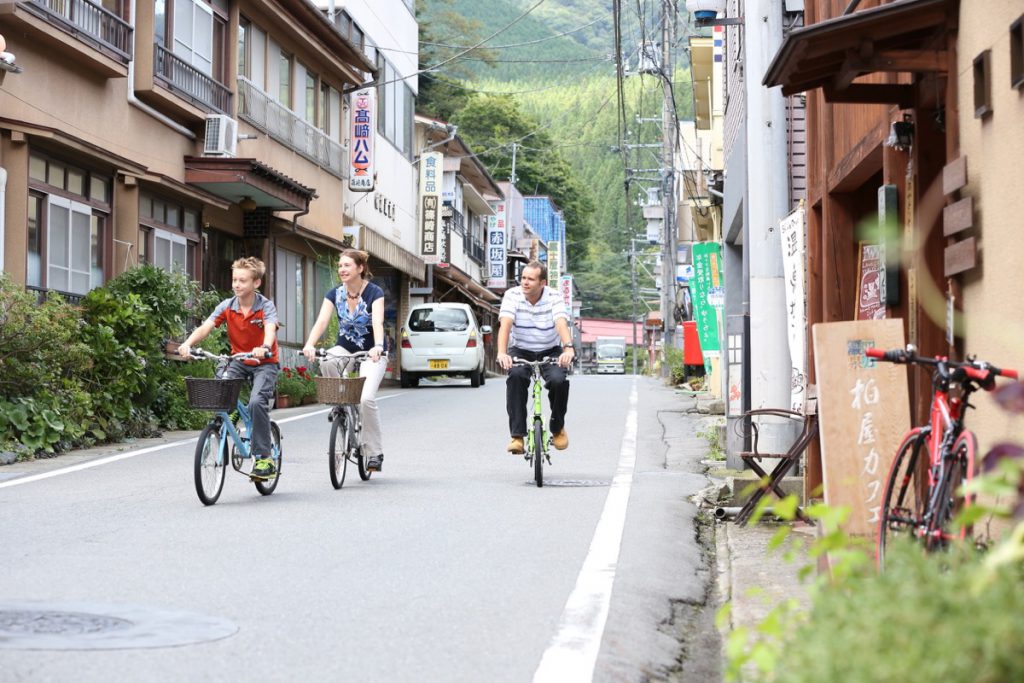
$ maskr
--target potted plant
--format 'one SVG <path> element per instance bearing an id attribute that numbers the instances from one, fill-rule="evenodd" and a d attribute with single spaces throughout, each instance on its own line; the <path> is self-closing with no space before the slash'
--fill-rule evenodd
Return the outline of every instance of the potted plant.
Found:
<path id="1" fill-rule="evenodd" d="M 300 404 L 306 392 L 305 383 L 292 368 L 283 368 L 277 380 L 277 396 L 276 407 L 282 408 Z"/>
<path id="2" fill-rule="evenodd" d="M 303 382 L 304 388 L 304 392 L 301 401 L 303 405 L 316 403 L 317 399 L 316 385 L 314 380 L 307 367 L 303 366 L 299 366 L 295 368 L 295 375 Z"/>

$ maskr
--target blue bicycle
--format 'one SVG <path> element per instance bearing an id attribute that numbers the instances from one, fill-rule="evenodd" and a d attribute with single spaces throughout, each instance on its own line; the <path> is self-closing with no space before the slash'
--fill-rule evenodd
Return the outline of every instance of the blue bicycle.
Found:
<path id="1" fill-rule="evenodd" d="M 194 482 L 198 497 L 204 505 L 212 505 L 216 503 L 222 491 L 225 478 L 226 466 L 229 460 L 234 470 L 248 477 L 262 495 L 270 495 L 276 489 L 282 466 L 281 432 L 277 422 L 271 421 L 272 458 L 275 466 L 275 473 L 267 478 L 252 473 L 254 463 L 250 448 L 250 435 L 252 431 L 252 419 L 247 406 L 238 398 L 246 379 L 201 378 L 185 378 L 190 406 L 196 409 L 216 411 L 199 436 L 194 459 Z M 225 362 L 235 359 L 242 360 L 254 357 L 248 353 L 231 356 L 212 354 L 201 349 L 191 349 L 191 357 L 197 359 L 211 359 Z M 228 412 L 234 410 L 237 416 L 233 418 Z"/>

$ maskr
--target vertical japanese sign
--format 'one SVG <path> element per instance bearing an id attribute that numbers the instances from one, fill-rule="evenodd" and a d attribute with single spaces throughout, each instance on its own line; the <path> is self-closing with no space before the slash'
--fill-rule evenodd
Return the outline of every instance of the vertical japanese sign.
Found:
<path id="1" fill-rule="evenodd" d="M 806 283 L 805 260 L 806 254 L 805 213 L 803 208 L 799 208 L 781 221 L 780 226 L 786 307 L 787 313 L 787 331 L 792 369 L 790 409 L 802 412 L 806 398 L 807 375 L 806 330 L 807 325 L 806 306 Z"/>
<path id="2" fill-rule="evenodd" d="M 440 262 L 442 253 L 441 234 L 440 235 L 441 207 L 440 202 L 443 161 L 443 154 L 436 152 L 430 152 L 420 155 L 420 185 L 419 189 L 420 203 L 421 238 L 420 253 L 425 263 L 436 264 Z"/>
<path id="3" fill-rule="evenodd" d="M 860 242 L 858 257 L 858 279 L 859 285 L 857 289 L 856 320 L 884 319 L 886 314 L 885 303 L 885 263 L 884 248 L 878 244 Z"/>
<path id="4" fill-rule="evenodd" d="M 490 204 L 495 214 L 488 219 L 487 288 L 502 289 L 507 287 L 506 264 L 507 260 L 507 205 L 505 201 L 498 201 Z"/>
<path id="5" fill-rule="evenodd" d="M 573 279 L 572 275 L 565 275 L 561 276 L 559 285 L 561 295 L 565 303 L 567 311 L 571 319 L 573 312 Z"/>
<path id="6" fill-rule="evenodd" d="M 718 357 L 721 349 L 719 335 L 718 312 L 717 307 L 721 306 L 724 299 L 724 282 L 722 277 L 720 245 L 716 242 L 703 242 L 693 244 L 694 277 L 690 282 L 694 317 L 702 351 L 705 357 Z"/>
<path id="7" fill-rule="evenodd" d="M 818 412 L 825 503 L 829 505 L 850 507 L 851 515 L 843 527 L 849 534 L 868 535 L 876 533 L 888 470 L 903 435 L 909 427 L 910 403 L 905 365 L 878 362 L 864 357 L 864 349 L 871 347 L 887 349 L 904 347 L 903 324 L 899 318 L 815 324 L 812 330 L 818 391 Z"/>
<path id="8" fill-rule="evenodd" d="M 374 136 L 377 124 L 376 117 L 376 92 L 372 87 L 355 92 L 352 96 L 350 109 L 351 113 L 350 137 L 352 148 L 350 153 L 349 190 L 356 192 L 373 192 L 375 180 L 374 145 Z"/>
<path id="9" fill-rule="evenodd" d="M 548 278 L 548 283 L 558 283 L 561 275 L 560 252 L 560 243 L 557 241 L 547 241 L 547 256 Z"/>

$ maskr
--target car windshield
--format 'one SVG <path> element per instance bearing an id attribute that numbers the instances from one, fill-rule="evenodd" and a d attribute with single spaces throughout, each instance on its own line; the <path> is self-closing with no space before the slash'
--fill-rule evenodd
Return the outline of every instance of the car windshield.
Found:
<path id="1" fill-rule="evenodd" d="M 599 359 L 621 359 L 624 355 L 624 350 L 622 346 L 614 345 L 601 345 L 597 347 L 597 355 Z"/>
<path id="2" fill-rule="evenodd" d="M 463 310 L 454 309 L 426 308 L 414 310 L 410 317 L 409 324 L 410 330 L 418 332 L 443 331 L 465 331 L 469 325 L 469 318 Z"/>

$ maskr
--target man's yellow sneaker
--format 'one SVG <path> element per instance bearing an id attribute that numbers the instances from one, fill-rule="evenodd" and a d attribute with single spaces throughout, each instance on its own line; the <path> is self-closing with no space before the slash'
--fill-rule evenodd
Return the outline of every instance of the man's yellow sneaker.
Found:
<path id="1" fill-rule="evenodd" d="M 507 451 L 514 454 L 521 454 L 525 453 L 524 441 L 523 437 L 513 436 L 510 441 L 507 447 Z"/>
<path id="2" fill-rule="evenodd" d="M 567 448 L 569 444 L 569 439 L 566 431 L 564 428 L 560 431 L 552 436 L 552 445 L 559 450 L 563 450 Z"/>

